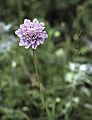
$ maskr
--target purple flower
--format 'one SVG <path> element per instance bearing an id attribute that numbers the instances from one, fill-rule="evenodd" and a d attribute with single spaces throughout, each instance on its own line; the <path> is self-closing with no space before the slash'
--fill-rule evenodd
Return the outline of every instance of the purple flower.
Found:
<path id="1" fill-rule="evenodd" d="M 44 31 L 45 27 L 45 24 L 43 22 L 39 22 L 36 18 L 31 22 L 29 19 L 25 19 L 23 24 L 21 24 L 19 29 L 16 31 L 15 30 L 15 34 L 20 38 L 19 46 L 23 46 L 27 49 L 30 47 L 32 47 L 32 49 L 36 49 L 38 45 L 39 46 L 41 43 L 42 45 L 47 37 L 48 39 L 48 36 L 45 30 Z"/>

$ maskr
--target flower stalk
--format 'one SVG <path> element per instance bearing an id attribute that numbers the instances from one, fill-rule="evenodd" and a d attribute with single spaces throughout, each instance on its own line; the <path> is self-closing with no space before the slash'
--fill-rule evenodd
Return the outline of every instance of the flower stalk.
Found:
<path id="1" fill-rule="evenodd" d="M 34 65 L 36 76 L 36 81 L 37 81 L 39 85 L 37 86 L 39 86 L 39 90 L 41 102 L 46 111 L 48 116 L 48 120 L 54 120 L 48 108 L 47 104 L 44 99 L 44 95 L 42 89 L 41 88 L 39 76 L 37 65 L 37 60 L 36 56 L 37 58 L 36 54 L 36 50 L 33 50 L 33 59 Z"/>

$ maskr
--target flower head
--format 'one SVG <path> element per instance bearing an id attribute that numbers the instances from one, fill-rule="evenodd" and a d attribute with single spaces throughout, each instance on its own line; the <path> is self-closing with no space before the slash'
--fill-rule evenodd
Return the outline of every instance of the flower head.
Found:
<path id="1" fill-rule="evenodd" d="M 15 31 L 15 33 L 20 39 L 19 46 L 23 46 L 27 49 L 30 47 L 32 47 L 32 49 L 36 49 L 38 45 L 39 46 L 41 43 L 42 45 L 47 37 L 48 39 L 48 36 L 45 30 L 44 31 L 45 27 L 45 24 L 43 22 L 39 22 L 36 18 L 31 22 L 29 19 L 25 19 L 23 24 L 21 24 L 19 29 Z"/>

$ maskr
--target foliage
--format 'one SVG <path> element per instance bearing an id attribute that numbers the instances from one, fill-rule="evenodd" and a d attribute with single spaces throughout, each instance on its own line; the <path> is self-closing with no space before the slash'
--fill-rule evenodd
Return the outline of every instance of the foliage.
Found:
<path id="1" fill-rule="evenodd" d="M 16 30 L 20 23 L 22 23 L 24 18 L 28 18 L 33 19 L 36 17 L 40 20 L 45 22 L 46 24 L 49 37 L 44 44 L 37 49 L 38 65 L 39 72 L 41 81 L 41 86 L 44 92 L 45 101 L 46 101 L 48 109 L 51 111 L 56 120 L 92 120 L 92 38 L 92 17 L 91 13 L 92 9 L 92 0 L 58 0 L 0 0 L 0 61 L 0 120 L 48 120 L 47 115 L 45 110 L 41 104 L 40 97 L 38 92 L 39 88 L 38 84 L 35 79 L 35 73 L 33 64 L 32 53 L 31 49 L 26 50 L 23 48 L 18 46 L 19 39 L 15 36 L 14 31 Z"/>

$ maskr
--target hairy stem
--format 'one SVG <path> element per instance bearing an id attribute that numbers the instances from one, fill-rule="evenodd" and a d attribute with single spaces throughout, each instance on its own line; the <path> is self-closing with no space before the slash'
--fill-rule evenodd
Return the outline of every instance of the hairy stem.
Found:
<path id="1" fill-rule="evenodd" d="M 45 109 L 47 113 L 48 117 L 49 120 L 54 120 L 51 115 L 46 102 L 45 103 L 43 92 L 41 89 L 41 87 L 40 83 L 41 83 L 39 78 L 41 78 L 39 76 L 37 64 L 36 52 L 37 51 L 33 50 L 33 60 L 36 74 L 36 79 L 39 85 L 40 98 L 43 106 Z"/>

